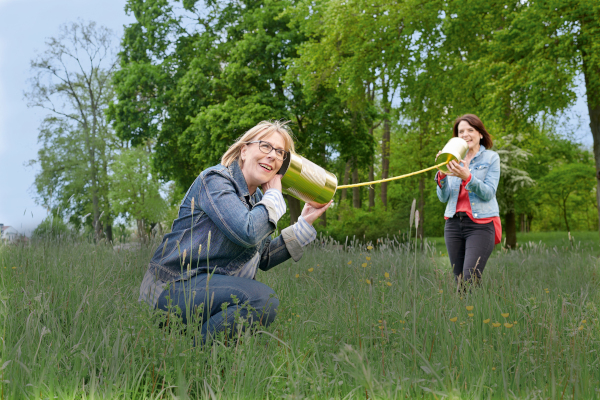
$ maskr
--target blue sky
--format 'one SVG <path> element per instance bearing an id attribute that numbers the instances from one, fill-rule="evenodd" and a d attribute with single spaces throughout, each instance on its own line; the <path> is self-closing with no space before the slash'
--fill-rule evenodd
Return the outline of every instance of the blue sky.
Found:
<path id="1" fill-rule="evenodd" d="M 36 171 L 33 167 L 24 166 L 30 160 L 36 158 L 38 149 L 37 138 L 39 125 L 46 113 L 44 110 L 28 108 L 22 94 L 27 88 L 27 79 L 31 76 L 30 61 L 45 49 L 45 38 L 58 35 L 58 29 L 60 25 L 80 19 L 87 21 L 94 21 L 113 30 L 119 38 L 122 34 L 124 25 L 133 22 L 133 17 L 127 16 L 124 11 L 125 0 L 51 0 L 0 0 L 0 223 L 13 226 L 21 232 L 28 234 L 46 217 L 47 213 L 45 209 L 35 204 L 32 186 Z M 592 141 L 583 89 L 579 89 L 577 104 L 565 115 L 570 118 L 568 129 L 574 131 L 576 139 L 591 147 Z M 577 114 L 582 118 L 577 121 Z"/>
<path id="2" fill-rule="evenodd" d="M 100 1 L 78 0 L 0 0 L 0 223 L 13 226 L 21 232 L 28 233 L 32 230 L 46 217 L 47 213 L 45 209 L 35 204 L 33 186 L 36 169 L 23 165 L 30 160 L 36 158 L 38 149 L 37 138 L 39 124 L 46 114 L 45 110 L 28 108 L 22 94 L 27 88 L 27 79 L 31 76 L 30 61 L 45 49 L 45 38 L 58 35 L 58 29 L 60 25 L 81 19 L 85 21 L 94 21 L 113 30 L 117 37 L 121 37 L 124 25 L 134 21 L 133 17 L 127 16 L 124 11 L 125 0 L 104 0 Z"/>

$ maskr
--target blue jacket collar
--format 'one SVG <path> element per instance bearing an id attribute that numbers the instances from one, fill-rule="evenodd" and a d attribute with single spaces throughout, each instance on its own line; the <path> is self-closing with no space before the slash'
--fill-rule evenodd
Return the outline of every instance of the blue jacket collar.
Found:
<path id="1" fill-rule="evenodd" d="M 474 159 L 478 157 L 480 155 L 485 151 L 486 151 L 486 150 L 485 146 L 481 145 L 480 146 L 480 150 L 478 152 L 473 158 Z"/>
<path id="2" fill-rule="evenodd" d="M 236 159 L 228 168 L 232 177 L 239 187 L 243 196 L 248 196 L 250 195 L 246 180 L 240 167 Z"/>

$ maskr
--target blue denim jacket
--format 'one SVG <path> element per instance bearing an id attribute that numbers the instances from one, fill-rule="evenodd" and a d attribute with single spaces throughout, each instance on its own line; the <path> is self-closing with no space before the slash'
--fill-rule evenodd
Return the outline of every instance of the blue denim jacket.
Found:
<path id="1" fill-rule="evenodd" d="M 185 280 L 200 273 L 211 272 L 231 276 L 258 252 L 260 256 L 259 269 L 267 270 L 292 257 L 296 262 L 301 258 L 303 251 L 295 236 L 291 226 L 283 230 L 281 235 L 271 241 L 271 235 L 276 227 L 276 222 L 271 217 L 265 205 L 260 203 L 262 192 L 258 188 L 254 194 L 250 195 L 245 179 L 236 160 L 228 167 L 219 164 L 203 171 L 188 190 L 180 207 L 178 218 L 173 222 L 172 232 L 165 235 L 161 244 L 150 261 L 149 268 L 156 278 L 166 282 Z M 194 207 L 192 214 L 192 200 Z"/>
<path id="2" fill-rule="evenodd" d="M 474 218 L 486 218 L 499 216 L 499 209 L 496 197 L 496 192 L 500 177 L 500 160 L 498 154 L 481 146 L 479 151 L 471 161 L 469 168 L 471 172 L 471 179 L 465 187 L 468 193 Z M 437 195 L 441 202 L 448 202 L 444 216 L 450 218 L 455 215 L 460 187 L 462 181 L 459 177 L 447 176 L 440 181 L 441 187 L 437 185 Z M 438 173 L 436 174 L 435 179 L 437 184 Z"/>

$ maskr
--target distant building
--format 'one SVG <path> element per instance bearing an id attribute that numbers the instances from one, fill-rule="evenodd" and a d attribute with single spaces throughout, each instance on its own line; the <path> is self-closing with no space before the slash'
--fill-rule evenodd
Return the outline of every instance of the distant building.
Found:
<path id="1" fill-rule="evenodd" d="M 12 243 L 17 241 L 19 237 L 19 235 L 18 231 L 14 228 L 10 226 L 4 226 L 6 225 L 0 223 L 0 239 L 4 242 Z"/>

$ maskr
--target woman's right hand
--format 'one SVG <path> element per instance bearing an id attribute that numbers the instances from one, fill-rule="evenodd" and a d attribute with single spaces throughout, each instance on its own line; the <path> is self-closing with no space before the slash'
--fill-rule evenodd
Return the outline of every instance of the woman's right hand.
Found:
<path id="1" fill-rule="evenodd" d="M 282 192 L 282 187 L 281 180 L 283 175 L 277 174 L 276 173 L 272 179 L 265 183 L 261 185 L 263 193 L 266 193 L 267 190 L 272 189 L 276 189 L 281 192 Z"/>

